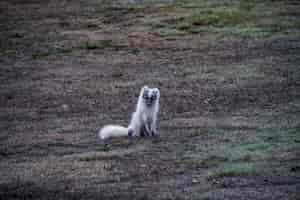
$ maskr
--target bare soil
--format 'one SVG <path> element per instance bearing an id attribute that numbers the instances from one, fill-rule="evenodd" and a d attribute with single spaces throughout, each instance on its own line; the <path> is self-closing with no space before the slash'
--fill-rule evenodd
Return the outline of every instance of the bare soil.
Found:
<path id="1" fill-rule="evenodd" d="M 142 10 L 118 6 L 106 7 L 107 1 L 3 0 L 0 5 L 0 199 L 234 199 L 299 199 L 300 177 L 300 131 L 300 38 L 282 35 L 254 40 L 248 40 L 231 37 L 220 38 L 216 35 L 205 32 L 163 37 L 144 24 L 146 20 L 159 17 L 169 21 L 176 14 L 184 17 L 185 13 L 177 13 L 170 9 L 171 1 L 167 2 L 165 9 L 157 8 L 158 1 Z M 160 137 L 118 138 L 101 141 L 96 134 L 104 124 L 120 124 L 126 126 L 136 103 L 139 90 L 144 84 L 161 89 Z M 249 163 L 255 168 L 235 169 L 229 173 L 221 172 L 224 166 Z M 286 6 L 300 8 L 298 1 L 286 1 Z M 299 18 L 299 13 L 292 10 L 287 15 Z"/>

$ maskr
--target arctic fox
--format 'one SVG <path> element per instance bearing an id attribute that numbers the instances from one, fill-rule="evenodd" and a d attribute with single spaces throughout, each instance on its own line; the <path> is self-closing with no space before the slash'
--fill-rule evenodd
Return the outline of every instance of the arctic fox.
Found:
<path id="1" fill-rule="evenodd" d="M 117 125 L 107 125 L 102 128 L 99 132 L 99 137 L 104 140 L 111 137 L 128 136 L 135 136 L 154 135 L 158 135 L 157 125 L 157 121 L 159 109 L 159 104 L 160 92 L 158 88 L 150 88 L 147 86 L 145 86 L 141 89 L 135 111 L 132 115 L 131 121 L 128 127 L 125 127 Z"/>

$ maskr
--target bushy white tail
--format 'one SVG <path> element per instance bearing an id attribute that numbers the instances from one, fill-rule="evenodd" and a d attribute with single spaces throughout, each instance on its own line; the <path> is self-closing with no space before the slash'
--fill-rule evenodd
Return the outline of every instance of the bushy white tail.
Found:
<path id="1" fill-rule="evenodd" d="M 114 125 L 107 125 L 103 127 L 99 132 L 99 137 L 103 140 L 108 138 L 113 137 L 128 136 L 128 128 L 122 127 L 124 126 Z"/>

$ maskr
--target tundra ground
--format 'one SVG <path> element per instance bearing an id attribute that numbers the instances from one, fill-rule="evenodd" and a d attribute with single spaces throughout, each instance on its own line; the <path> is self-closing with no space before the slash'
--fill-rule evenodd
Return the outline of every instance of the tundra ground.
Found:
<path id="1" fill-rule="evenodd" d="M 0 5 L 0 199 L 201 199 L 299 199 L 300 174 L 300 3 L 296 1 L 228 1 L 189 0 L 169 1 L 140 1 L 72 0 L 68 1 L 48 0 L 3 0 Z M 144 85 L 159 87 L 161 92 L 160 137 L 116 138 L 102 142 L 96 135 L 104 124 L 120 124 L 126 126 L 136 103 L 139 90 Z"/>

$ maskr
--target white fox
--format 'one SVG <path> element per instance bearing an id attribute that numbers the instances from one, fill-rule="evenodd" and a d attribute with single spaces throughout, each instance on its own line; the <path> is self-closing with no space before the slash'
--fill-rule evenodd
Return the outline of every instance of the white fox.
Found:
<path id="1" fill-rule="evenodd" d="M 104 140 L 111 137 L 128 136 L 135 136 L 154 135 L 158 135 L 157 125 L 157 121 L 159 109 L 159 104 L 160 92 L 158 88 L 149 88 L 148 86 L 144 86 L 140 92 L 136 109 L 132 116 L 131 121 L 128 127 L 125 127 L 117 125 L 107 125 L 102 128 L 99 132 L 99 137 Z"/>

